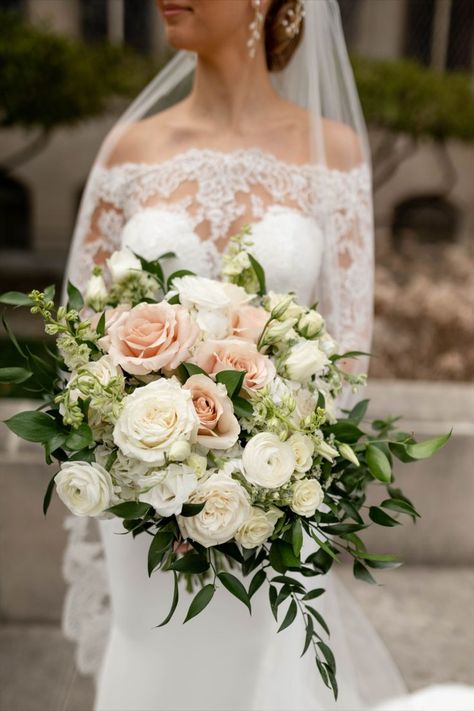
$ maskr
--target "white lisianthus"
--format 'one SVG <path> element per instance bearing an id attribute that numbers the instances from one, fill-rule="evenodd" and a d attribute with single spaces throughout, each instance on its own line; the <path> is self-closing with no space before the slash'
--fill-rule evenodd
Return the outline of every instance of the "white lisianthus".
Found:
<path id="1" fill-rule="evenodd" d="M 262 432 L 251 438 L 247 443 L 243 452 L 242 461 L 244 476 L 253 485 L 268 488 L 279 488 L 289 481 L 296 467 L 296 458 L 292 447 L 286 442 L 282 442 L 276 434 L 268 432 Z"/>
<path id="2" fill-rule="evenodd" d="M 232 539 L 238 530 L 249 517 L 251 509 L 250 499 L 245 489 L 228 474 L 219 471 L 212 474 L 200 484 L 188 499 L 189 503 L 205 503 L 204 507 L 198 514 L 188 517 L 179 516 L 177 520 L 182 536 L 194 540 L 207 548 L 211 546 L 222 544 Z"/>
<path id="3" fill-rule="evenodd" d="M 169 450 L 168 456 L 171 461 L 179 462 L 183 462 L 190 456 L 191 452 L 191 446 L 188 440 L 179 440 L 172 444 Z"/>
<path id="4" fill-rule="evenodd" d="M 96 311 L 100 311 L 104 308 L 107 301 L 108 294 L 106 285 L 104 280 L 102 274 L 93 274 L 90 278 L 87 285 L 84 300 L 86 305 L 91 307 Z"/>
<path id="5" fill-rule="evenodd" d="M 186 502 L 190 495 L 196 488 L 198 481 L 194 471 L 188 466 L 181 464 L 170 464 L 165 471 L 165 476 L 162 482 L 155 485 L 147 491 L 139 494 L 139 501 L 151 504 L 160 516 L 167 517 L 180 514 L 184 503 Z"/>
<path id="6" fill-rule="evenodd" d="M 267 311 L 271 312 L 272 317 L 276 319 L 281 320 L 292 318 L 298 319 L 305 310 L 304 308 L 295 302 L 295 295 L 291 293 L 287 294 L 279 294 L 272 291 L 269 291 L 263 300 L 263 304 Z"/>
<path id="7" fill-rule="evenodd" d="M 317 342 L 302 340 L 292 346 L 283 363 L 284 369 L 289 378 L 298 382 L 304 383 L 310 380 L 313 375 L 320 375 L 328 365 L 329 361 L 326 355 L 318 346 Z"/>
<path id="8" fill-rule="evenodd" d="M 310 438 L 306 435 L 298 432 L 296 432 L 286 441 L 292 448 L 294 452 L 296 461 L 295 468 L 295 472 L 302 474 L 308 471 L 311 467 L 313 462 L 314 444 Z"/>
<path id="9" fill-rule="evenodd" d="M 320 313 L 314 310 L 310 310 L 310 311 L 302 315 L 298 322 L 297 329 L 301 336 L 308 339 L 312 339 L 316 337 L 324 325 L 324 321 Z"/>
<path id="10" fill-rule="evenodd" d="M 95 462 L 91 463 L 80 461 L 63 462 L 60 470 L 54 478 L 58 495 L 63 502 L 72 513 L 78 516 L 98 516 L 113 504 L 115 498 L 113 484 L 110 474 L 99 464 Z"/>
<path id="11" fill-rule="evenodd" d="M 206 472 L 207 468 L 207 457 L 194 452 L 192 452 L 186 460 L 186 464 L 193 470 L 197 478 L 200 479 L 203 477 Z"/>
<path id="12" fill-rule="evenodd" d="M 113 282 L 118 283 L 127 278 L 131 273 L 142 270 L 141 261 L 127 248 L 123 248 L 123 249 L 116 251 L 106 260 L 109 271 Z"/>
<path id="13" fill-rule="evenodd" d="M 274 506 L 268 512 L 258 507 L 252 507 L 250 517 L 239 529 L 235 535 L 235 539 L 245 548 L 251 549 L 264 543 L 273 533 L 276 521 L 285 514 Z"/>
<path id="14" fill-rule="evenodd" d="M 320 484 L 316 479 L 303 479 L 296 482 L 293 489 L 293 495 L 290 507 L 296 514 L 307 517 L 311 517 L 323 502 L 324 498 L 324 493 Z"/>
<path id="15" fill-rule="evenodd" d="M 351 462 L 357 466 L 361 466 L 360 465 L 359 461 L 353 449 L 346 443 L 339 443 L 338 446 L 339 452 L 342 457 Z"/>
<path id="16" fill-rule="evenodd" d="M 162 378 L 137 389 L 123 399 L 123 409 L 115 425 L 113 435 L 114 441 L 124 454 L 150 464 L 162 465 L 173 444 L 184 440 L 195 442 L 199 425 L 199 421 L 194 408 L 190 391 L 182 389 L 176 378 L 166 379 Z"/>
<path id="17" fill-rule="evenodd" d="M 267 344 L 276 343 L 284 338 L 297 322 L 297 318 L 288 318 L 282 321 L 276 320 L 271 321 L 270 325 L 264 330 L 263 344 Z"/>

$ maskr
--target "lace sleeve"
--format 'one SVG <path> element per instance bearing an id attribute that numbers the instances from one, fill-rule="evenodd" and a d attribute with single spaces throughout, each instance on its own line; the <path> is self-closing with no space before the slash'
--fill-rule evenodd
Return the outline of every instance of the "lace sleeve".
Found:
<path id="1" fill-rule="evenodd" d="M 367 164 L 363 164 L 348 172 L 334 171 L 330 177 L 327 193 L 325 241 L 325 249 L 320 284 L 320 308 L 327 322 L 328 329 L 344 352 L 355 350 L 369 352 L 372 344 L 373 314 L 374 255 L 373 208 L 370 169 Z M 369 356 L 360 356 L 356 359 L 341 361 L 342 368 L 354 373 L 368 373 Z M 339 398 L 339 407 L 348 408 L 361 397 L 346 388 Z"/>
<path id="2" fill-rule="evenodd" d="M 82 291 L 85 287 L 94 264 L 102 264 L 105 260 L 114 250 L 119 249 L 121 232 L 124 222 L 124 216 L 122 206 L 120 185 L 113 186 L 115 190 L 111 190 L 107 180 L 107 171 L 97 168 L 92 174 L 88 183 L 78 217 L 67 267 L 67 278 Z"/>

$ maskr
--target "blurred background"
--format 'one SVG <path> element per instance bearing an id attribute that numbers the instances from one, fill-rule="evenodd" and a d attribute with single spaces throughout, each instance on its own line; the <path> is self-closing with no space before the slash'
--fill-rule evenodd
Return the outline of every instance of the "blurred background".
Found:
<path id="1" fill-rule="evenodd" d="M 431 462 L 411 464 L 400 476 L 401 485 L 423 516 L 415 526 L 407 524 L 369 541 L 376 550 L 399 553 L 407 563 L 402 569 L 378 575 L 385 589 L 351 581 L 351 571 L 341 570 L 343 577 L 387 642 L 411 690 L 440 680 L 473 683 L 474 627 L 472 612 L 474 537 L 469 533 L 474 508 L 474 0 L 339 0 L 344 29 L 370 134 L 374 172 L 376 235 L 375 331 L 368 392 L 371 416 L 400 415 L 402 428 L 424 438 L 454 429 L 450 442 Z M 125 106 L 170 57 L 153 0 L 0 0 L 0 291 L 19 290 L 60 283 L 77 210 L 88 172 L 103 138 Z M 74 672 L 75 644 L 61 632 L 61 611 L 67 589 L 61 565 L 67 534 L 63 526 L 65 508 L 55 499 L 45 521 L 41 512 L 42 494 L 51 475 L 34 445 L 21 444 L 2 426 L 0 435 L 0 647 L 4 656 L 0 669 L 0 706 L 3 711 L 83 711 L 92 708 L 93 678 Z M 43 341 L 40 324 L 26 314 L 11 310 L 7 316 L 21 343 L 35 353 Z M 33 395 L 20 385 L 0 385 L 0 419 L 5 419 Z M 0 325 L 0 368 L 16 362 L 4 327 Z"/>

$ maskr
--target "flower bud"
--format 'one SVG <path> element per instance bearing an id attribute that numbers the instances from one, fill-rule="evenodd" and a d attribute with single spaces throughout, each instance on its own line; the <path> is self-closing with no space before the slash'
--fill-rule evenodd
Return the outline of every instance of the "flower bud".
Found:
<path id="1" fill-rule="evenodd" d="M 320 331 L 324 324 L 324 321 L 321 315 L 313 310 L 302 315 L 298 322 L 297 329 L 301 336 L 308 339 L 313 339 Z"/>
<path id="2" fill-rule="evenodd" d="M 178 440 L 171 445 L 169 452 L 169 457 L 170 461 L 181 462 L 186 460 L 190 456 L 191 452 L 191 447 L 188 441 L 184 440 Z"/>
<path id="3" fill-rule="evenodd" d="M 348 444 L 344 443 L 340 443 L 338 446 L 340 455 L 347 460 L 353 463 L 357 466 L 361 466 L 360 465 L 359 461 L 354 451 Z"/>
<path id="4" fill-rule="evenodd" d="M 89 280 L 86 291 L 85 298 L 85 303 L 96 311 L 99 311 L 103 309 L 106 303 L 108 294 L 106 286 L 103 277 L 100 275 L 93 275 Z"/>

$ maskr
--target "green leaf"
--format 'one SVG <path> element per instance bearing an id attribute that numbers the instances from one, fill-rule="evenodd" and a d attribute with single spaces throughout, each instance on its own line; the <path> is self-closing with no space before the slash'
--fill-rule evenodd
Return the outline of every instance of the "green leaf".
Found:
<path id="1" fill-rule="evenodd" d="M 32 372 L 24 368 L 18 367 L 6 367 L 4 368 L 0 368 L 0 383 L 5 383 L 18 384 L 24 382 L 30 378 L 33 374 Z"/>
<path id="2" fill-rule="evenodd" d="M 65 444 L 66 448 L 73 451 L 80 450 L 85 448 L 92 444 L 93 440 L 92 432 L 88 424 L 83 422 L 77 429 L 71 431 L 71 432 L 67 438 Z"/>
<path id="3" fill-rule="evenodd" d="M 394 569 L 399 567 L 404 564 L 401 560 L 388 561 L 383 561 L 367 559 L 366 558 L 366 562 L 369 567 L 376 569 Z"/>
<path id="4" fill-rule="evenodd" d="M 324 533 L 332 535 L 338 535 L 342 534 L 353 533 L 367 528 L 367 525 L 363 523 L 362 524 L 356 523 L 339 523 L 337 524 L 323 525 L 319 527 Z"/>
<path id="5" fill-rule="evenodd" d="M 349 413 L 348 419 L 358 424 L 360 423 L 366 413 L 369 403 L 369 399 L 364 399 L 356 404 Z"/>
<path id="6" fill-rule="evenodd" d="M 217 576 L 227 590 L 245 604 L 251 613 L 251 604 L 249 595 L 240 580 L 230 573 L 226 572 L 219 572 Z"/>
<path id="7" fill-rule="evenodd" d="M 67 309 L 69 310 L 73 309 L 79 312 L 82 308 L 84 304 L 83 298 L 81 293 L 79 289 L 73 285 L 70 281 L 68 281 L 67 290 L 68 301 L 67 304 Z"/>
<path id="8" fill-rule="evenodd" d="M 189 377 L 196 374 L 203 374 L 207 376 L 209 375 L 201 368 L 197 365 L 193 363 L 187 362 L 183 362 L 182 365 L 186 372 L 188 376 Z"/>
<path id="9" fill-rule="evenodd" d="M 389 442 L 388 446 L 390 450 L 400 461 L 404 463 L 408 463 L 412 462 L 416 460 L 407 453 L 406 448 L 407 445 L 401 442 Z"/>
<path id="10" fill-rule="evenodd" d="M 158 257 L 158 261 L 175 258 L 176 260 L 177 256 L 176 253 L 172 251 L 169 251 L 162 254 Z"/>
<path id="11" fill-rule="evenodd" d="M 216 549 L 223 553 L 227 556 L 235 560 L 240 563 L 244 563 L 244 558 L 241 552 L 236 543 L 232 541 L 227 541 L 229 542 L 215 546 Z"/>
<path id="12" fill-rule="evenodd" d="M 303 534 L 301 520 L 297 518 L 293 524 L 291 531 L 292 533 L 292 544 L 293 550 L 296 556 L 299 558 L 303 543 Z"/>
<path id="13" fill-rule="evenodd" d="M 196 504 L 190 503 L 184 503 L 180 515 L 186 517 L 191 517 L 196 515 L 201 512 L 204 507 L 206 502 L 197 503 Z"/>
<path id="14" fill-rule="evenodd" d="M 289 576 L 285 575 L 279 575 L 272 578 L 270 582 L 277 582 L 282 584 L 301 593 L 305 592 L 304 585 L 298 580 Z"/>
<path id="15" fill-rule="evenodd" d="M 306 609 L 312 614 L 315 619 L 323 629 L 326 633 L 329 637 L 330 635 L 330 631 L 324 619 L 321 615 L 316 609 L 311 606 L 307 605 L 305 605 Z"/>
<path id="16" fill-rule="evenodd" d="M 375 580 L 365 566 L 358 560 L 354 560 L 353 569 L 353 573 L 355 578 L 364 582 L 371 584 L 377 584 Z"/>
<path id="17" fill-rule="evenodd" d="M 336 664 L 334 656 L 332 651 L 326 643 L 322 641 L 318 641 L 317 644 L 325 658 L 328 665 L 335 674 L 336 668 Z"/>
<path id="18" fill-rule="evenodd" d="M 200 613 L 208 605 L 212 598 L 215 592 L 215 587 L 211 584 L 207 584 L 198 592 L 191 603 L 184 621 L 185 623 Z"/>
<path id="19" fill-rule="evenodd" d="M 270 584 L 269 589 L 269 600 L 271 609 L 275 619 L 277 622 L 277 609 L 276 602 L 278 595 L 276 587 Z"/>
<path id="20" fill-rule="evenodd" d="M 369 553 L 361 550 L 357 550 L 357 555 L 358 557 L 368 561 L 392 562 L 400 562 L 396 556 L 389 554 L 383 554 Z"/>
<path id="21" fill-rule="evenodd" d="M 29 306 L 33 304 L 33 302 L 27 294 L 19 292 L 13 291 L 9 291 L 11 292 L 6 292 L 0 295 L 0 303 L 7 305 L 18 306 Z"/>
<path id="22" fill-rule="evenodd" d="M 61 428 L 57 421 L 45 413 L 33 411 L 19 413 L 6 420 L 5 423 L 11 431 L 23 439 L 31 442 L 46 443 L 59 432 Z"/>
<path id="23" fill-rule="evenodd" d="M 206 572 L 209 568 L 209 564 L 206 559 L 190 550 L 180 558 L 175 561 L 170 567 L 173 570 L 180 572 L 192 574 L 200 574 Z"/>
<path id="24" fill-rule="evenodd" d="M 364 434 L 354 423 L 342 420 L 326 428 L 327 432 L 332 433 L 339 442 L 351 444 L 356 443 L 360 437 Z"/>
<path id="25" fill-rule="evenodd" d="M 159 531 L 154 536 L 148 550 L 148 557 L 147 561 L 148 573 L 150 577 L 153 571 L 161 562 L 166 552 L 169 550 L 174 539 L 174 533 L 170 531 Z"/>
<path id="26" fill-rule="evenodd" d="M 452 429 L 448 434 L 443 435 L 429 439 L 419 443 L 406 445 L 406 452 L 414 459 L 423 459 L 431 457 L 434 453 L 444 446 L 450 438 L 452 433 Z"/>
<path id="27" fill-rule="evenodd" d="M 176 609 L 178 603 L 179 597 L 179 591 L 178 578 L 177 573 L 173 570 L 174 580 L 174 587 L 172 603 L 171 608 L 168 614 L 164 620 L 160 624 L 155 626 L 155 628 L 165 626 L 171 619 Z"/>
<path id="28" fill-rule="evenodd" d="M 319 588 L 311 591 L 304 595 L 303 600 L 310 600 L 315 599 L 320 596 L 325 592 L 325 589 Z"/>
<path id="29" fill-rule="evenodd" d="M 55 478 L 56 474 L 54 474 L 49 483 L 44 496 L 43 503 L 43 512 L 44 516 L 46 516 L 51 500 L 52 496 L 55 486 Z"/>
<path id="30" fill-rule="evenodd" d="M 330 360 L 334 362 L 341 359 L 348 358 L 356 357 L 362 355 L 370 356 L 373 355 L 369 352 L 357 351 L 349 351 L 342 354 L 338 354 L 330 356 Z"/>
<path id="31" fill-rule="evenodd" d="M 306 632 L 305 641 L 304 645 L 303 650 L 300 656 L 304 656 L 304 655 L 308 649 L 312 639 L 314 632 L 314 627 L 313 618 L 308 614 L 306 624 Z"/>
<path id="32" fill-rule="evenodd" d="M 26 354 L 21 348 L 17 340 L 15 335 L 4 316 L 2 314 L 2 323 L 10 341 L 11 341 L 13 345 L 22 358 L 26 360 L 27 358 Z"/>
<path id="33" fill-rule="evenodd" d="M 292 600 L 289 606 L 283 621 L 278 629 L 278 633 L 282 631 L 292 624 L 296 616 L 297 612 L 297 606 L 295 600 Z"/>
<path id="34" fill-rule="evenodd" d="M 195 273 L 191 271 L 186 269 L 181 269 L 183 270 L 178 270 L 174 272 L 168 277 L 167 284 L 167 291 L 169 291 L 172 287 L 172 283 L 174 279 L 189 275 L 195 276 Z"/>
<path id="35" fill-rule="evenodd" d="M 266 577 L 264 570 L 260 569 L 256 573 L 250 582 L 248 595 L 250 600 L 253 596 L 265 581 Z"/>
<path id="36" fill-rule="evenodd" d="M 248 254 L 249 259 L 258 281 L 259 285 L 258 295 L 262 296 L 266 293 L 265 272 L 260 264 L 250 252 Z"/>
<path id="37" fill-rule="evenodd" d="M 380 506 L 400 513 L 404 513 L 411 516 L 413 518 L 420 517 L 420 515 L 413 507 L 413 506 L 404 500 L 395 498 L 391 498 L 385 500 L 381 502 Z"/>
<path id="38" fill-rule="evenodd" d="M 141 264 L 142 269 L 155 277 L 161 286 L 165 285 L 164 284 L 164 276 L 162 267 L 158 260 L 149 261 L 145 259 L 138 254 L 134 253 L 139 260 Z"/>
<path id="39" fill-rule="evenodd" d="M 385 483 L 389 483 L 392 477 L 391 470 L 391 466 L 389 461 L 385 454 L 375 445 L 369 444 L 366 450 L 366 460 L 370 473 L 377 479 Z"/>
<path id="40" fill-rule="evenodd" d="M 299 558 L 294 554 L 292 546 L 279 538 L 278 540 L 273 541 L 270 551 L 269 558 L 270 563 L 277 572 L 284 573 L 290 568 L 298 569 L 300 566 Z"/>
<path id="41" fill-rule="evenodd" d="M 123 502 L 113 506 L 105 510 L 112 513 L 120 518 L 127 519 L 143 518 L 150 510 L 150 505 L 142 502 Z"/>
<path id="42" fill-rule="evenodd" d="M 391 527 L 398 525 L 400 525 L 400 522 L 385 512 L 381 509 L 375 506 L 371 506 L 369 509 L 369 516 L 371 520 L 379 525 Z"/>
<path id="43" fill-rule="evenodd" d="M 234 396 L 233 401 L 234 412 L 236 416 L 241 418 L 250 419 L 253 415 L 253 407 L 250 402 L 242 397 L 238 396 Z"/>
<path id="44" fill-rule="evenodd" d="M 105 310 L 101 315 L 97 324 L 96 331 L 97 335 L 101 337 L 104 336 L 105 332 L 106 319 L 105 316 Z"/>
<path id="45" fill-rule="evenodd" d="M 228 395 L 231 399 L 240 392 L 246 371 L 229 370 L 221 371 L 216 374 L 216 382 L 224 384 L 227 390 Z"/>

